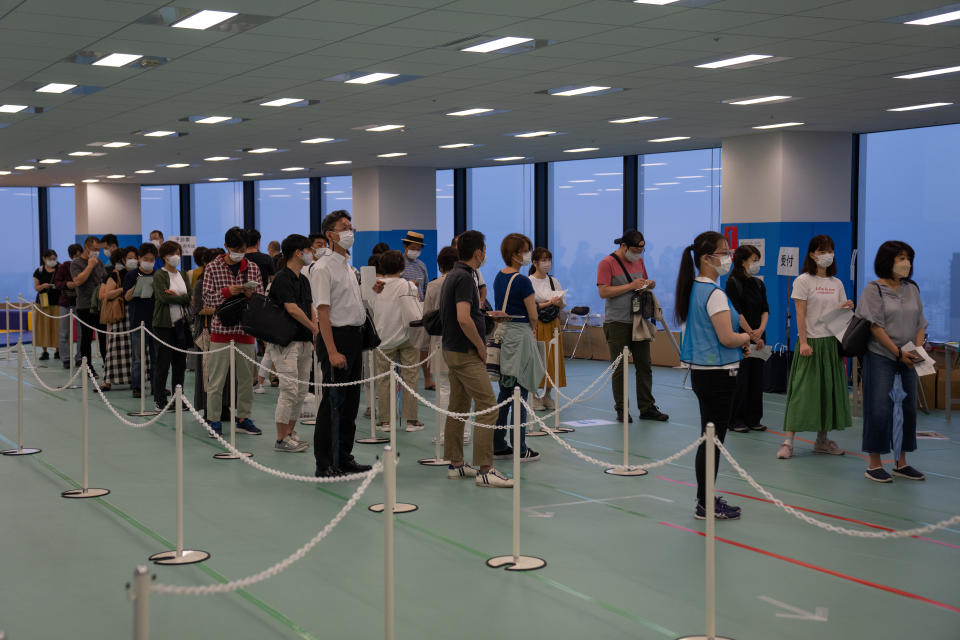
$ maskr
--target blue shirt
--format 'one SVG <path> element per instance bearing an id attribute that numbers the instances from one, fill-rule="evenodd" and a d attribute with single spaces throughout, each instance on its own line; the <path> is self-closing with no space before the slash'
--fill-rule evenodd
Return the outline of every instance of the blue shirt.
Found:
<path id="1" fill-rule="evenodd" d="M 514 322 L 529 322 L 529 318 L 524 300 L 529 296 L 534 295 L 533 285 L 528 277 L 522 274 L 508 274 L 501 271 L 497 273 L 494 283 L 495 303 L 495 310 L 503 310 L 510 315 L 523 316 L 510 321 Z M 509 282 L 516 275 L 510 290 L 509 301 L 504 309 L 504 298 Z"/>

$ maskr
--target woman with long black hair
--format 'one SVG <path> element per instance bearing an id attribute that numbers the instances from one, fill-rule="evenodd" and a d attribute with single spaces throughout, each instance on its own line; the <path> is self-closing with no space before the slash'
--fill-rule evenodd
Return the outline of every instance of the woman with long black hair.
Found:
<path id="1" fill-rule="evenodd" d="M 739 314 L 739 332 L 748 334 L 753 344 L 759 349 L 763 349 L 766 339 L 765 330 L 769 316 L 769 309 L 764 282 L 755 276 L 759 271 L 761 254 L 758 248 L 752 245 L 744 244 L 737 248 L 733 256 L 733 267 L 726 283 L 725 291 Z M 731 430 L 736 432 L 765 431 L 766 427 L 761 424 L 763 413 L 763 381 L 764 361 L 758 358 L 745 358 L 741 363 L 737 379 L 737 389 L 734 401 Z"/>
<path id="2" fill-rule="evenodd" d="M 717 282 L 718 278 L 728 273 L 733 262 L 726 238 L 720 233 L 708 231 L 697 236 L 692 244 L 684 248 L 676 286 L 675 318 L 684 325 L 680 359 L 690 367 L 692 386 L 699 402 L 702 434 L 710 421 L 715 425 L 717 438 L 723 443 L 731 417 L 740 361 L 751 340 L 749 333 L 736 333 L 739 323 L 739 315 Z M 694 515 L 698 519 L 705 519 L 705 443 L 701 443 L 696 456 L 697 502 Z M 714 511 L 716 519 L 738 519 L 741 513 L 740 508 L 728 504 L 718 495 L 715 499 Z"/>

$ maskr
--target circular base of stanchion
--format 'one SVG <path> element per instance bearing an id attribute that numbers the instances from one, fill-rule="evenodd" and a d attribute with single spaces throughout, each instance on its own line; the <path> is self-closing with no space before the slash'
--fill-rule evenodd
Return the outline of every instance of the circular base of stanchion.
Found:
<path id="1" fill-rule="evenodd" d="M 540 558 L 531 556 L 518 556 L 515 558 L 511 555 L 501 556 L 491 558 L 486 561 L 487 566 L 494 568 L 499 568 L 506 567 L 506 571 L 530 571 L 539 569 L 546 566 L 546 561 Z"/>
<path id="2" fill-rule="evenodd" d="M 127 415 L 133 417 L 151 417 L 156 415 L 160 412 L 153 410 L 146 410 L 144 411 L 139 411 L 127 412 Z"/>
<path id="3" fill-rule="evenodd" d="M 300 424 L 305 425 L 315 425 L 316 423 L 316 419 L 314 418 L 306 418 L 308 419 L 304 419 L 300 420 Z"/>
<path id="4" fill-rule="evenodd" d="M 436 458 L 424 458 L 416 460 L 418 463 L 425 466 L 449 466 L 449 461 L 444 459 Z"/>
<path id="5" fill-rule="evenodd" d="M 554 429 L 555 433 L 571 433 L 576 431 L 576 429 L 571 427 L 566 427 L 562 426 Z"/>
<path id="6" fill-rule="evenodd" d="M 228 451 L 215 454 L 212 457 L 219 460 L 233 460 L 240 459 L 242 454 L 242 457 L 253 457 L 253 454 L 249 452 L 241 452 L 241 456 Z"/>
<path id="7" fill-rule="evenodd" d="M 110 490 L 101 488 L 88 488 L 86 489 L 78 489 L 65 491 L 61 493 L 62 498 L 78 499 L 82 499 L 100 497 L 110 494 Z"/>
<path id="8" fill-rule="evenodd" d="M 526 432 L 525 437 L 541 437 L 549 435 L 547 431 L 542 429 L 535 431 L 530 431 Z"/>
<path id="9" fill-rule="evenodd" d="M 69 385 L 71 386 L 63 387 L 64 390 L 66 390 L 80 389 L 82 387 L 79 385 Z"/>
<path id="10" fill-rule="evenodd" d="M 542 429 L 526 433 L 526 437 L 536 437 L 547 436 L 551 432 L 558 434 L 570 433 L 576 430 L 568 427 L 561 427 L 557 428 Z"/>
<path id="11" fill-rule="evenodd" d="M 159 565 L 184 565 L 198 563 L 210 558 L 210 553 L 200 550 L 192 550 L 184 549 L 180 554 L 175 550 L 163 552 L 151 555 L 148 559 Z"/>
<path id="12" fill-rule="evenodd" d="M 643 476 L 648 474 L 647 470 L 641 469 L 627 469 L 609 468 L 603 472 L 610 475 L 623 476 Z"/>
<path id="13" fill-rule="evenodd" d="M 409 503 L 397 502 L 394 506 L 393 513 L 396 514 L 409 513 L 420 509 L 417 505 Z M 383 503 L 380 503 L 369 506 L 368 510 L 375 513 L 383 513 L 385 506 Z"/>
<path id="14" fill-rule="evenodd" d="M 704 635 L 697 635 L 693 636 L 685 636 L 677 639 L 680 640 L 731 640 L 733 639 L 723 636 L 712 636 L 712 637 Z"/>
<path id="15" fill-rule="evenodd" d="M 13 456 L 30 455 L 39 453 L 43 450 L 35 448 L 24 448 L 20 449 L 12 449 L 0 451 L 0 454 L 7 456 Z"/>
<path id="16" fill-rule="evenodd" d="M 390 439 L 386 438 L 369 437 L 365 438 L 356 439 L 355 442 L 361 444 L 381 444 L 388 443 Z"/>

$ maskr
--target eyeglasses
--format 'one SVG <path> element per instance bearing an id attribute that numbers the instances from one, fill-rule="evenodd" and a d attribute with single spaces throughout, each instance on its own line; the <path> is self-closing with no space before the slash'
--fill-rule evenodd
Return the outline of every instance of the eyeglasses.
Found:
<path id="1" fill-rule="evenodd" d="M 715 252 L 712 255 L 719 258 L 726 257 L 731 257 L 733 254 L 733 252 L 728 250 L 729 251 Z"/>

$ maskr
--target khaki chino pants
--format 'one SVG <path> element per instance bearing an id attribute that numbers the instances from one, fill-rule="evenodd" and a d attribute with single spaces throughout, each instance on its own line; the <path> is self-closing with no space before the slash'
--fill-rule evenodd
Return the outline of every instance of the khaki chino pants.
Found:
<path id="1" fill-rule="evenodd" d="M 449 368 L 450 397 L 448 411 L 458 413 L 469 412 L 472 403 L 476 411 L 481 411 L 497 404 L 486 368 L 486 364 L 480 359 L 476 350 L 471 349 L 467 354 L 444 350 L 442 355 Z M 462 420 L 448 416 L 445 423 L 444 442 L 444 457 L 452 462 L 464 460 L 463 448 L 464 430 L 465 425 Z M 474 434 L 473 455 L 473 465 L 477 467 L 493 466 L 493 428 L 477 427 Z M 476 422 L 492 426 L 496 423 L 497 414 L 494 410 L 473 418 Z"/>

